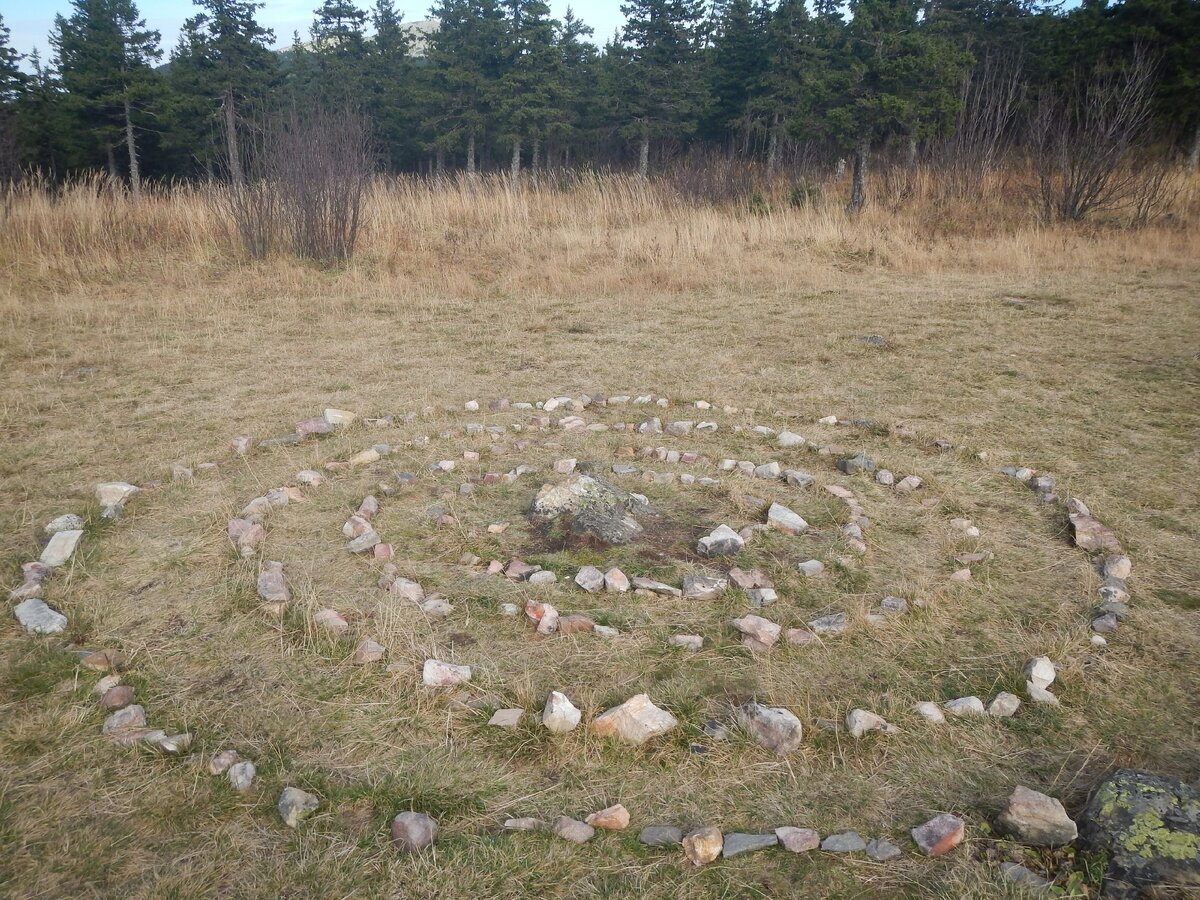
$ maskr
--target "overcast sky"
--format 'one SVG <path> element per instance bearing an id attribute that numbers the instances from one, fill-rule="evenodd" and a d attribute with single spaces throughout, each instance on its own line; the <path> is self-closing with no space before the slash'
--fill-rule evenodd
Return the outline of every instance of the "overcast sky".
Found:
<path id="1" fill-rule="evenodd" d="M 0 14 L 11 31 L 12 45 L 23 54 L 37 47 L 46 59 L 49 51 L 47 38 L 56 13 L 69 14 L 70 0 L 0 0 Z M 315 10 L 322 0 L 267 0 L 258 15 L 260 23 L 274 30 L 278 47 L 291 44 L 293 32 L 299 31 L 305 39 Z M 547 0 L 555 17 L 561 18 L 569 5 L 581 19 L 596 30 L 595 41 L 601 44 L 624 22 L 619 9 L 621 0 Z M 196 11 L 190 0 L 137 0 L 138 9 L 150 27 L 161 31 L 164 55 L 175 46 L 182 23 Z M 395 0 L 397 8 L 403 12 L 406 22 L 428 18 L 429 0 Z M 373 0 L 359 0 L 360 7 L 368 7 Z"/>

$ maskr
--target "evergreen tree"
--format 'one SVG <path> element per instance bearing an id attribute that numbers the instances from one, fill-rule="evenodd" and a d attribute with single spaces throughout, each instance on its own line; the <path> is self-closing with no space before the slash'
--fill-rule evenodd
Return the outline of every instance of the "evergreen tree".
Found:
<path id="1" fill-rule="evenodd" d="M 367 13 L 359 9 L 349 0 L 327 0 L 315 12 L 315 19 L 310 30 L 314 67 L 305 102 L 326 107 L 350 107 L 362 104 L 366 87 L 367 45 L 365 32 Z"/>
<path id="2" fill-rule="evenodd" d="M 629 0 L 621 5 L 621 11 L 627 17 L 622 39 L 629 52 L 628 104 L 631 123 L 627 130 L 639 140 L 639 174 L 644 178 L 648 172 L 650 144 L 655 139 L 687 137 L 696 129 L 698 115 L 704 103 L 704 90 L 699 63 L 703 16 L 703 0 Z"/>
<path id="3" fill-rule="evenodd" d="M 256 12 L 263 4 L 244 0 L 193 0 L 202 11 L 185 23 L 193 79 L 188 91 L 196 98 L 201 98 L 212 115 L 219 110 L 222 124 L 223 141 L 230 178 L 236 184 L 241 184 L 245 178 L 238 128 L 240 108 L 262 101 L 274 82 L 277 72 L 277 60 L 268 45 L 274 40 L 273 32 L 257 23 Z"/>
<path id="4" fill-rule="evenodd" d="M 10 31 L 0 15 L 0 184 L 13 180 L 19 170 L 20 164 L 17 140 L 16 107 L 26 83 L 26 78 L 19 65 L 22 56 L 10 44 Z"/>
<path id="5" fill-rule="evenodd" d="M 541 142 L 551 132 L 558 133 L 566 119 L 564 88 L 567 74 L 565 60 L 553 37 L 558 24 L 550 18 L 548 5 L 542 0 L 501 0 L 507 15 L 507 39 L 506 70 L 500 80 L 500 110 L 504 131 L 512 147 L 510 177 L 514 190 L 518 184 L 521 162 L 522 140 L 527 135 L 531 141 L 531 164 L 536 176 Z"/>
<path id="6" fill-rule="evenodd" d="M 845 59 L 848 90 L 826 117 L 833 136 L 854 147 L 854 169 L 851 198 L 847 208 L 853 214 L 861 210 L 866 201 L 865 185 L 869 151 L 874 142 L 902 133 L 914 140 L 928 133 L 935 124 L 947 120 L 958 102 L 957 83 L 971 57 L 921 24 L 920 7 L 916 0 L 849 0 L 852 17 L 846 29 Z"/>
<path id="7" fill-rule="evenodd" d="M 162 55 L 158 45 L 160 33 L 146 28 L 132 0 L 72 0 L 72 13 L 69 17 L 57 16 L 50 41 L 56 50 L 59 75 L 83 126 L 106 154 L 110 174 L 116 175 L 115 148 L 123 141 L 127 154 L 129 181 L 133 192 L 138 195 L 141 187 L 140 164 L 135 117 L 157 88 L 157 78 L 150 65 Z"/>
<path id="8" fill-rule="evenodd" d="M 427 55 L 430 72 L 425 101 L 426 110 L 425 121 L 431 148 L 440 153 L 466 145 L 466 167 L 469 175 L 476 172 L 477 146 L 492 119 L 497 99 L 499 80 L 504 70 L 505 28 L 503 13 L 494 0 L 440 0 L 430 12 L 439 22 L 439 27 L 430 37 Z"/>
<path id="9" fill-rule="evenodd" d="M 753 101 L 766 70 L 768 33 L 767 24 L 771 18 L 771 11 L 764 3 L 753 0 L 730 0 L 723 8 L 717 23 L 710 54 L 709 81 L 711 134 L 720 137 L 728 134 L 741 135 L 741 155 L 748 155 L 758 107 Z"/>
<path id="10" fill-rule="evenodd" d="M 561 145 L 562 151 L 568 155 L 581 134 L 594 131 L 600 122 L 605 101 L 597 80 L 597 48 L 587 39 L 594 34 L 594 30 L 581 21 L 569 6 L 556 32 L 556 45 L 564 66 L 562 94 L 563 116 L 546 136 Z M 546 160 L 550 160 L 549 149 Z"/>
<path id="11" fill-rule="evenodd" d="M 365 111 L 372 119 L 388 168 L 396 169 L 415 156 L 416 146 L 415 133 L 416 129 L 415 102 L 419 89 L 415 68 L 410 54 L 412 42 L 391 0 L 378 0 L 370 13 L 375 36 L 367 45 Z"/>

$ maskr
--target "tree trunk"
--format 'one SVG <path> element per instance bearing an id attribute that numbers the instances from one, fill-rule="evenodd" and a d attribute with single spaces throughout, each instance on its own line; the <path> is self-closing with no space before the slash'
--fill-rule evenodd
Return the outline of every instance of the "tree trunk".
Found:
<path id="1" fill-rule="evenodd" d="M 535 137 L 532 139 L 530 165 L 533 185 L 535 189 L 539 187 L 540 146 L 540 138 Z"/>
<path id="2" fill-rule="evenodd" d="M 513 138 L 512 153 L 512 157 L 510 169 L 510 190 L 516 192 L 519 188 L 520 181 L 521 153 L 521 142 L 519 137 Z"/>
<path id="3" fill-rule="evenodd" d="M 861 139 L 855 148 L 854 154 L 851 197 L 847 207 L 847 212 L 852 215 L 858 215 L 866 204 L 865 185 L 869 148 L 869 140 Z"/>
<path id="4" fill-rule="evenodd" d="M 839 157 L 836 162 L 835 167 L 835 179 L 839 180 L 845 175 L 846 163 L 844 157 Z"/>
<path id="5" fill-rule="evenodd" d="M 115 153 L 113 145 L 109 144 L 106 149 L 107 157 L 107 169 L 109 177 L 115 180 L 118 176 Z"/>
<path id="6" fill-rule="evenodd" d="M 445 152 L 443 148 L 439 147 L 436 152 L 436 174 L 438 178 L 443 177 L 445 172 Z"/>
<path id="7" fill-rule="evenodd" d="M 1189 153 L 1188 160 L 1189 167 L 1193 171 L 1200 170 L 1200 123 L 1197 123 L 1193 135 L 1192 145 Z"/>
<path id="8" fill-rule="evenodd" d="M 909 169 L 916 167 L 918 153 L 918 144 L 914 135 L 907 138 L 906 155 L 906 164 Z"/>
<path id="9" fill-rule="evenodd" d="M 129 175 L 131 191 L 135 198 L 140 197 L 141 192 L 140 169 L 134 130 L 131 117 L 131 110 L 129 101 L 127 96 L 124 101 L 125 129 L 129 163 Z"/>
<path id="10" fill-rule="evenodd" d="M 473 127 L 469 133 L 467 151 L 466 167 L 468 176 L 473 178 L 476 174 L 476 135 Z"/>
<path id="11" fill-rule="evenodd" d="M 776 169 L 778 161 L 779 121 L 779 114 L 775 112 L 773 119 L 768 142 L 767 169 L 769 174 L 773 174 Z"/>
<path id="12" fill-rule="evenodd" d="M 224 113 L 225 135 L 227 148 L 229 171 L 231 182 L 236 186 L 241 186 L 244 182 L 244 174 L 242 168 L 237 136 L 235 103 L 232 88 L 225 91 L 222 104 Z"/>
<path id="13" fill-rule="evenodd" d="M 644 179 L 648 178 L 650 139 L 648 129 L 643 127 L 640 144 L 638 173 L 640 178 Z"/>

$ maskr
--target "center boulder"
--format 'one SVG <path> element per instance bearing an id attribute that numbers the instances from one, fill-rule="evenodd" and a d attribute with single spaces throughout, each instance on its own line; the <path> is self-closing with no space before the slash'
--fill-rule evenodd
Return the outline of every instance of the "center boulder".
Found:
<path id="1" fill-rule="evenodd" d="M 570 529 L 574 534 L 592 538 L 606 545 L 627 544 L 639 538 L 644 529 L 634 516 L 651 516 L 656 513 L 644 496 L 628 492 L 600 478 L 589 475 L 575 475 L 560 483 L 548 483 L 541 487 L 533 502 L 531 513 L 534 518 L 547 522 L 561 520 L 568 521 Z"/>

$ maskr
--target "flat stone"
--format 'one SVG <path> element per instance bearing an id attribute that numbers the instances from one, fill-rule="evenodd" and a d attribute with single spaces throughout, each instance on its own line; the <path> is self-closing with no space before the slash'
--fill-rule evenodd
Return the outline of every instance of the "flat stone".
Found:
<path id="1" fill-rule="evenodd" d="M 779 845 L 779 839 L 775 833 L 766 834 L 728 833 L 723 836 L 723 844 L 721 854 L 723 858 L 731 858 L 746 853 L 765 849 Z"/>
<path id="2" fill-rule="evenodd" d="M 697 600 L 710 600 L 715 599 L 725 592 L 729 583 L 728 578 L 693 574 L 684 576 L 682 583 L 682 595 L 684 599 Z"/>
<path id="3" fill-rule="evenodd" d="M 1026 867 L 1016 863 L 1007 861 L 1001 863 L 999 867 L 1002 879 L 1007 882 L 1040 893 L 1049 891 L 1053 886 L 1053 882 L 1046 880 Z"/>
<path id="4" fill-rule="evenodd" d="M 433 687 L 451 687 L 470 681 L 472 674 L 471 666 L 453 664 L 434 659 L 427 659 L 423 666 L 422 680 L 425 685 Z"/>
<path id="5" fill-rule="evenodd" d="M 1105 551 L 1110 553 L 1119 554 L 1121 550 L 1120 543 L 1114 532 L 1100 521 L 1089 515 L 1081 513 L 1068 515 L 1068 521 L 1074 542 L 1079 548 L 1089 552 Z"/>
<path id="6" fill-rule="evenodd" d="M 789 535 L 795 535 L 803 533 L 809 528 L 808 523 L 800 516 L 783 505 L 776 503 L 772 503 L 768 510 L 767 517 L 768 527 L 781 531 Z"/>
<path id="7" fill-rule="evenodd" d="M 551 828 L 553 835 L 573 843 L 582 844 L 590 840 L 595 835 L 595 829 L 589 824 L 564 816 L 560 816 L 554 822 Z"/>
<path id="8" fill-rule="evenodd" d="M 391 829 L 393 846 L 399 851 L 409 853 L 418 852 L 432 845 L 436 839 L 439 829 L 436 821 L 424 813 L 408 811 L 400 813 L 393 818 Z"/>
<path id="9" fill-rule="evenodd" d="M 820 636 L 835 636 L 844 633 L 848 626 L 848 616 L 844 613 L 836 613 L 817 618 L 807 623 L 812 632 Z"/>
<path id="10" fill-rule="evenodd" d="M 1055 695 L 1045 688 L 1039 686 L 1031 681 L 1026 681 L 1026 689 L 1030 699 L 1037 703 L 1054 706 L 1059 706 L 1060 702 Z"/>
<path id="11" fill-rule="evenodd" d="M 775 833 L 781 846 L 786 850 L 793 853 L 806 852 L 817 849 L 820 845 L 819 833 L 812 829 L 789 826 L 782 826 L 775 829 Z"/>
<path id="12" fill-rule="evenodd" d="M 31 634 L 54 634 L 63 632 L 66 628 L 68 623 L 67 617 L 51 608 L 43 601 L 36 597 L 32 597 L 13 607 L 13 615 L 24 629 Z"/>
<path id="13" fill-rule="evenodd" d="M 386 648 L 370 637 L 364 639 L 357 645 L 353 659 L 353 663 L 360 666 L 374 663 L 382 660 L 386 653 Z"/>
<path id="14" fill-rule="evenodd" d="M 723 848 L 724 839 L 720 829 L 715 826 L 706 826 L 693 831 L 683 838 L 682 843 L 685 855 L 693 865 L 700 867 L 712 862 L 720 855 Z"/>
<path id="15" fill-rule="evenodd" d="M 534 832 L 548 829 L 548 824 L 543 820 L 532 817 L 507 818 L 503 826 L 506 831 Z"/>
<path id="16" fill-rule="evenodd" d="M 671 714 L 652 703 L 646 694 L 638 694 L 616 707 L 611 708 L 595 718 L 591 725 L 592 731 L 603 737 L 616 737 L 629 744 L 640 745 L 675 728 L 679 721 Z"/>
<path id="17" fill-rule="evenodd" d="M 965 821 L 951 814 L 942 814 L 921 825 L 912 829 L 911 834 L 920 851 L 928 856 L 941 856 L 958 846 L 965 836 Z"/>
<path id="18" fill-rule="evenodd" d="M 737 587 L 746 590 L 757 588 L 772 587 L 772 583 L 765 573 L 758 569 L 744 570 L 735 566 L 729 573 L 729 581 Z"/>
<path id="19" fill-rule="evenodd" d="M 887 862 L 900 856 L 902 852 L 900 848 L 895 844 L 888 840 L 883 838 L 877 838 L 870 841 L 866 847 L 866 853 L 869 858 L 877 862 Z"/>
<path id="20" fill-rule="evenodd" d="M 140 490 L 137 486 L 123 482 L 104 482 L 96 485 L 95 493 L 102 510 L 101 514 L 103 518 L 112 519 L 119 517 L 127 500 Z"/>
<path id="21" fill-rule="evenodd" d="M 40 562 L 50 568 L 60 567 L 71 559 L 84 533 L 81 529 L 54 532 L 40 557 Z"/>
<path id="22" fill-rule="evenodd" d="M 821 843 L 820 849 L 827 852 L 840 853 L 860 852 L 865 851 L 867 845 L 865 840 L 856 832 L 851 831 L 827 836 Z"/>
<path id="23" fill-rule="evenodd" d="M 640 577 L 634 577 L 632 580 L 632 586 L 637 589 L 666 596 L 681 597 L 683 592 L 680 589 L 664 583 L 651 579 Z"/>
<path id="24" fill-rule="evenodd" d="M 757 615 L 749 614 L 742 617 L 731 620 L 730 625 L 744 635 L 743 644 L 753 651 L 767 651 L 778 641 L 782 630 L 781 626 Z"/>
<path id="25" fill-rule="evenodd" d="M 545 728 L 553 733 L 565 733 L 571 731 L 577 727 L 581 719 L 581 713 L 563 693 L 553 690 L 548 697 L 542 715 L 542 723 Z"/>
<path id="26" fill-rule="evenodd" d="M 751 701 L 741 707 L 740 716 L 743 726 L 762 747 L 781 756 L 800 748 L 804 731 L 798 718 L 787 709 L 770 707 Z"/>
<path id="27" fill-rule="evenodd" d="M 1034 846 L 1049 847 L 1059 846 L 1071 843 L 1078 835 L 1076 824 L 1067 814 L 1061 802 L 1040 792 L 1018 785 L 1010 796 L 998 819 L 1000 827 L 1023 843 Z"/>
<path id="28" fill-rule="evenodd" d="M 668 642 L 671 646 L 690 651 L 698 651 L 702 649 L 703 645 L 703 637 L 699 635 L 674 635 L 669 638 Z"/>
<path id="29" fill-rule="evenodd" d="M 630 814 L 624 805 L 618 803 L 588 815 L 585 820 L 586 824 L 600 829 L 613 830 L 621 830 L 629 826 L 630 820 Z"/>
<path id="30" fill-rule="evenodd" d="M 679 845 L 683 839 L 682 829 L 672 825 L 651 825 L 643 828 L 639 834 L 639 842 L 645 846 L 656 847 L 672 846 Z"/>
<path id="31" fill-rule="evenodd" d="M 812 486 L 815 482 L 815 477 L 809 473 L 800 470 L 792 469 L 785 469 L 782 474 L 785 481 L 789 486 L 806 489 Z"/>
<path id="32" fill-rule="evenodd" d="M 115 685 L 107 690 L 103 695 L 100 701 L 102 708 L 109 710 L 119 710 L 131 704 L 134 700 L 135 692 L 133 687 L 126 685 Z"/>
<path id="33" fill-rule="evenodd" d="M 621 569 L 614 567 L 604 573 L 604 583 L 605 591 L 609 593 L 621 593 L 630 591 L 630 580 Z"/>
<path id="34" fill-rule="evenodd" d="M 823 573 L 825 569 L 824 563 L 815 559 L 810 559 L 797 564 L 797 571 L 807 578 L 817 577 Z"/>

